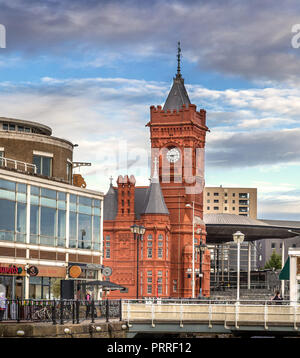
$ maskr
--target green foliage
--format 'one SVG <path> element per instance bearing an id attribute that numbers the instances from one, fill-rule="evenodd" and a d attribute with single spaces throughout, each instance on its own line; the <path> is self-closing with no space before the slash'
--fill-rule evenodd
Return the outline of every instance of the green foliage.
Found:
<path id="1" fill-rule="evenodd" d="M 55 299 L 56 298 L 60 298 L 60 281 L 63 279 L 57 278 L 52 282 L 51 287 L 51 291 Z"/>
<path id="2" fill-rule="evenodd" d="M 273 250 L 272 254 L 268 262 L 266 263 L 264 268 L 267 269 L 271 269 L 275 268 L 276 270 L 281 269 L 282 261 L 281 255 L 277 254 L 275 250 Z"/>

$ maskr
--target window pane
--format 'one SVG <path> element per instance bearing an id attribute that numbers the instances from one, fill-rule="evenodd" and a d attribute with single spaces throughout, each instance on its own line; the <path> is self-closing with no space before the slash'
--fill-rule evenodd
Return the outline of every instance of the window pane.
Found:
<path id="1" fill-rule="evenodd" d="M 15 202 L 3 199 L 0 199 L 0 231 L 7 231 L 5 232 L 0 232 L 0 239 L 2 240 L 6 240 L 13 241 L 14 237 L 15 217 Z M 8 230 L 11 233 L 7 233 Z"/>
<path id="2" fill-rule="evenodd" d="M 65 238 L 66 236 L 66 211 L 62 210 L 58 210 L 58 237 L 61 238 Z"/>
<path id="3" fill-rule="evenodd" d="M 75 203 L 76 205 L 77 200 L 77 196 L 72 194 L 70 194 L 70 203 Z"/>
<path id="4" fill-rule="evenodd" d="M 92 234 L 92 220 L 91 216 L 82 214 L 78 214 L 78 247 L 81 248 L 91 248 Z"/>
<path id="5" fill-rule="evenodd" d="M 66 193 L 60 192 L 58 192 L 58 200 L 66 201 Z"/>
<path id="6" fill-rule="evenodd" d="M 66 202 L 64 201 L 59 201 L 61 200 L 57 201 L 57 203 L 58 209 L 62 209 L 66 210 Z"/>
<path id="7" fill-rule="evenodd" d="M 55 238 L 53 237 L 40 236 L 40 244 L 43 245 L 55 246 Z"/>
<path id="8" fill-rule="evenodd" d="M 52 199 L 56 200 L 56 198 L 57 192 L 54 190 L 43 188 L 41 188 L 41 196 Z"/>
<path id="9" fill-rule="evenodd" d="M 79 205 L 78 210 L 80 212 L 86 214 L 90 214 L 91 216 L 92 212 L 92 207 L 81 205 Z"/>
<path id="10" fill-rule="evenodd" d="M 39 156 L 34 155 L 33 158 L 33 164 L 36 165 L 37 171 L 36 170 L 37 174 L 41 174 L 41 157 Z"/>
<path id="11" fill-rule="evenodd" d="M 79 204 L 87 206 L 92 206 L 92 199 L 85 197 L 83 197 L 79 196 Z"/>
<path id="12" fill-rule="evenodd" d="M 94 216 L 93 221 L 93 238 L 94 242 L 95 242 L 99 243 L 100 241 L 100 217 Z"/>
<path id="13" fill-rule="evenodd" d="M 101 215 L 101 211 L 100 208 L 98 208 L 94 207 L 93 210 L 93 214 L 96 215 L 100 216 Z"/>
<path id="14" fill-rule="evenodd" d="M 46 157 L 42 157 L 42 173 L 40 174 L 47 176 L 51 176 L 52 174 L 52 158 Z"/>
<path id="15" fill-rule="evenodd" d="M 31 186 L 31 195 L 35 195 L 39 196 L 40 192 L 40 188 L 35 186 Z"/>
<path id="16" fill-rule="evenodd" d="M 0 230 L 13 231 L 14 231 L 15 213 L 15 202 L 7 200 L 1 199 L 0 200 Z"/>
<path id="17" fill-rule="evenodd" d="M 16 184 L 13 182 L 1 179 L 0 180 L 0 188 L 7 189 L 5 190 L 15 191 L 16 189 Z"/>
<path id="18" fill-rule="evenodd" d="M 70 239 L 75 239 L 76 242 L 77 236 L 77 214 L 73 212 L 70 212 L 69 215 L 69 231 Z"/>
<path id="19" fill-rule="evenodd" d="M 38 234 L 38 210 L 39 210 L 38 206 L 34 205 L 31 205 L 30 210 L 30 233 L 33 234 Z"/>
<path id="20" fill-rule="evenodd" d="M 41 200 L 41 205 L 44 206 L 48 206 L 54 208 L 56 208 L 56 200 L 45 198 L 42 197 Z"/>
<path id="21" fill-rule="evenodd" d="M 17 233 L 16 237 L 16 241 L 23 242 L 25 242 L 26 232 L 26 204 L 21 203 L 17 203 L 17 227 L 16 231 Z"/>
<path id="22" fill-rule="evenodd" d="M 19 201 L 24 202 L 28 201 L 26 199 L 26 194 L 22 193 L 18 193 L 17 191 L 17 196 L 16 200 Z"/>
<path id="23" fill-rule="evenodd" d="M 26 189 L 27 185 L 26 184 L 18 183 L 17 191 L 21 193 L 26 193 Z"/>
<path id="24" fill-rule="evenodd" d="M 100 209 L 100 200 L 98 200 L 94 199 L 94 207 L 99 207 Z"/>
<path id="25" fill-rule="evenodd" d="M 15 193 L 14 191 L 10 191 L 2 189 L 0 189 L 0 198 L 5 199 L 11 200 L 14 201 L 15 199 Z"/>
<path id="26" fill-rule="evenodd" d="M 55 236 L 56 228 L 56 209 L 45 207 L 41 207 L 41 227 L 40 229 L 41 235 L 50 236 Z"/>

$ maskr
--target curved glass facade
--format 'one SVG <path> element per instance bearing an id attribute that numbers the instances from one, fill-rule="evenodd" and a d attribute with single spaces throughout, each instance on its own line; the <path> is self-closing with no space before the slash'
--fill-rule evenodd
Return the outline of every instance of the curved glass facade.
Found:
<path id="1" fill-rule="evenodd" d="M 100 250 L 101 218 L 101 202 L 99 199 L 78 195 L 70 194 L 66 192 L 0 179 L 0 240 L 22 242 L 26 242 L 26 234 L 27 230 L 26 223 L 29 222 L 29 243 L 52 246 Z M 27 206 L 27 197 L 30 199 Z M 69 231 L 69 237 L 66 236 Z"/>

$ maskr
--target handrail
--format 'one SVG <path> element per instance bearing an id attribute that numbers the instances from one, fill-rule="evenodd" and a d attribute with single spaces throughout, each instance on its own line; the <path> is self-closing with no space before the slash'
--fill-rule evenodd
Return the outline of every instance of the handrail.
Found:
<path id="1" fill-rule="evenodd" d="M 270 325 L 274 325 L 291 326 L 294 331 L 297 331 L 300 324 L 300 303 L 295 301 L 249 300 L 224 300 L 198 299 L 138 299 L 123 299 L 122 302 L 127 309 L 124 313 L 124 318 L 127 322 L 128 327 L 132 327 L 132 323 L 137 323 L 141 321 L 148 321 L 154 328 L 158 322 L 178 322 L 179 326 L 183 327 L 185 322 L 208 325 L 208 329 L 212 329 L 215 324 L 222 324 L 225 330 L 240 330 L 240 324 L 253 326 L 253 324 L 264 327 L 264 330 L 268 331 Z"/>
<path id="2" fill-rule="evenodd" d="M 37 174 L 37 166 L 34 164 L 21 161 L 5 157 L 0 157 L 0 167 L 7 167 L 8 169 L 8 163 L 12 163 L 15 170 L 18 170 L 19 165 L 25 166 L 24 167 L 24 171 L 27 172 L 28 172 L 28 168 L 34 169 L 33 170 L 34 174 Z"/>

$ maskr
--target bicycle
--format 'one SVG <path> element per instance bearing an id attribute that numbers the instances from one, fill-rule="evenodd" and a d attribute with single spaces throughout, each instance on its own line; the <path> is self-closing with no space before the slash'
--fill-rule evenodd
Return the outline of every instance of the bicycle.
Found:
<path id="1" fill-rule="evenodd" d="M 32 320 L 38 320 L 42 321 L 51 320 L 52 318 L 52 314 L 50 310 L 49 312 L 49 307 L 44 307 L 41 309 L 36 311 L 32 316 Z"/>

